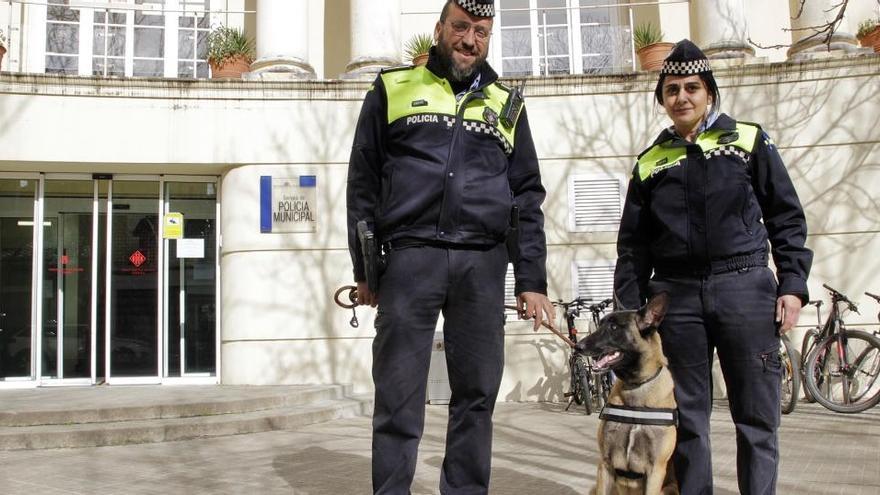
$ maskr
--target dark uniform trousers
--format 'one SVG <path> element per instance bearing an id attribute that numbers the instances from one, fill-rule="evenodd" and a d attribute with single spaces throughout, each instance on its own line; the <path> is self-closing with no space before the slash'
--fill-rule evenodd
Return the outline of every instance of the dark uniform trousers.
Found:
<path id="1" fill-rule="evenodd" d="M 711 494 L 713 490 L 709 431 L 712 402 L 711 374 L 713 350 L 717 350 L 726 385 L 731 414 L 736 429 L 738 482 L 741 494 L 754 495 L 774 494 L 779 456 L 777 434 L 780 417 L 780 393 L 781 365 L 778 357 L 779 339 L 775 322 L 776 280 L 768 267 L 753 267 L 731 272 L 702 276 L 666 276 L 658 273 L 650 283 L 651 293 L 666 291 L 671 295 L 669 308 L 660 328 L 660 336 L 673 378 L 680 417 L 677 442 L 673 460 L 682 495 Z"/>
<path id="2" fill-rule="evenodd" d="M 386 269 L 381 278 L 375 340 L 373 344 L 373 378 L 376 392 L 373 422 L 373 493 L 390 494 L 409 494 L 417 460 L 417 452 L 424 425 L 427 379 L 435 329 L 439 314 L 443 312 L 445 352 L 451 390 L 445 457 L 443 463 L 440 488 L 442 494 L 487 494 L 489 485 L 492 437 L 492 416 L 503 370 L 504 282 L 508 258 L 504 243 L 484 250 L 418 246 L 391 251 Z"/>

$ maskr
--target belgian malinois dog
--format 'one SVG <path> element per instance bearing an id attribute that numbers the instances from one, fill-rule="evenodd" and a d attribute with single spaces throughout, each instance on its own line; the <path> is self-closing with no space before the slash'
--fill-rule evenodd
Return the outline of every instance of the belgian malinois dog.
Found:
<path id="1" fill-rule="evenodd" d="M 668 301 L 667 293 L 659 293 L 640 310 L 617 310 L 605 316 L 600 322 L 597 330 L 577 344 L 577 350 L 593 358 L 595 368 L 613 371 L 617 379 L 612 388 L 605 408 L 600 416 L 598 443 L 600 458 L 596 486 L 592 493 L 598 495 L 661 494 L 666 495 L 679 493 L 671 463 L 671 459 L 676 442 L 677 411 L 673 391 L 673 383 L 662 348 L 658 328 L 666 312 Z"/>

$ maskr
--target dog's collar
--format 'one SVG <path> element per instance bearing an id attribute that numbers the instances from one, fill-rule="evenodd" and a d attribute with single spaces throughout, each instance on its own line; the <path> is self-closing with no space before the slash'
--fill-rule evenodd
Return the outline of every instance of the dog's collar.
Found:
<path id="1" fill-rule="evenodd" d="M 644 407 L 622 406 L 606 404 L 600 414 L 600 419 L 608 421 L 633 424 L 665 426 L 678 426 L 678 413 L 677 409 L 671 408 L 654 408 Z"/>
<path id="2" fill-rule="evenodd" d="M 658 369 L 656 373 L 649 378 L 641 382 L 636 383 L 631 385 L 629 384 L 623 384 L 623 388 L 627 390 L 632 390 L 642 386 L 650 382 L 659 377 L 663 369 L 662 364 Z"/>

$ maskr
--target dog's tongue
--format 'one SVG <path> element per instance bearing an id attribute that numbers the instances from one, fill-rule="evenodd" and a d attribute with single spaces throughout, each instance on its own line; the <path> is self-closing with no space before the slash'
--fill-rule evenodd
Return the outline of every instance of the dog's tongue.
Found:
<path id="1" fill-rule="evenodd" d="M 619 356 L 619 352 L 616 351 L 612 353 L 602 356 L 596 363 L 596 367 L 602 369 L 606 368 L 608 364 L 614 360 Z"/>

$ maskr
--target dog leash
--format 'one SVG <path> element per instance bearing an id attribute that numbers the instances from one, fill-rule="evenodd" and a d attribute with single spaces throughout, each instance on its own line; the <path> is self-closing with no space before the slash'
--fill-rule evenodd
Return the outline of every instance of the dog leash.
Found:
<path id="1" fill-rule="evenodd" d="M 561 339 L 569 346 L 573 348 L 576 344 L 570 340 L 567 336 L 561 333 L 561 332 L 554 328 L 544 321 L 542 321 L 542 326 L 548 329 L 557 336 Z M 515 306 L 505 305 L 505 309 L 513 310 L 518 312 L 519 308 Z"/>

